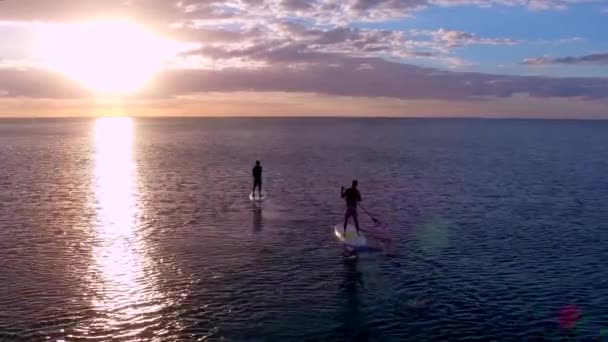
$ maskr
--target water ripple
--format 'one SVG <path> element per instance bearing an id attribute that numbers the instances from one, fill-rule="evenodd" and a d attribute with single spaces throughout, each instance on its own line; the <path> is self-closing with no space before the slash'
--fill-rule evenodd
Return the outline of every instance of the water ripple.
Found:
<path id="1" fill-rule="evenodd" d="M 603 266 L 608 257 L 606 196 L 608 164 L 600 146 L 608 144 L 608 125 L 595 123 L 438 120 L 240 119 L 140 119 L 133 121 L 56 120 L 0 122 L 0 284 L 0 340 L 17 341 L 217 341 L 460 341 L 593 340 L 607 335 L 608 277 Z M 366 206 L 390 225 L 397 253 L 390 258 L 374 252 L 349 261 L 331 234 L 331 227 L 341 220 L 343 205 L 337 198 L 339 187 L 354 178 L 359 178 Z M 251 163 L 258 158 L 263 162 L 268 200 L 258 205 L 248 201 Z"/>

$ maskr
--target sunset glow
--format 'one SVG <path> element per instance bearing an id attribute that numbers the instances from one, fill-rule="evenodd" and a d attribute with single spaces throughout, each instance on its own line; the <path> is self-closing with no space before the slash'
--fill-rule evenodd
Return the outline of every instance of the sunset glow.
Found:
<path id="1" fill-rule="evenodd" d="M 271 115 L 288 116 L 358 116 L 560 118 L 608 118 L 608 44 L 604 34 L 608 29 L 608 16 L 604 0 L 549 0 L 519 1 L 377 0 L 257 1 L 225 0 L 190 1 L 106 0 L 68 1 L 12 0 L 0 2 L 0 116 L 106 116 L 110 115 L 181 116 Z M 99 99 L 118 99 L 122 101 L 109 115 Z"/>
<path id="2" fill-rule="evenodd" d="M 161 38 L 130 22 L 119 20 L 101 20 L 96 21 L 61 24 L 45 27 L 41 33 L 38 48 L 39 57 L 45 67 L 63 74 L 81 83 L 86 87 L 98 93 L 116 95 L 132 93 L 140 88 L 157 72 L 162 69 L 165 62 L 176 54 L 179 50 L 178 44 Z"/>

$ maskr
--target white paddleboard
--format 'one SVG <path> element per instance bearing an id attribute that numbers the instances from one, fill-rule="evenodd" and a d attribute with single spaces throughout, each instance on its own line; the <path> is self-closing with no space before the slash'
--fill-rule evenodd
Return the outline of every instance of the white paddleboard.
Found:
<path id="1" fill-rule="evenodd" d="M 348 246 L 355 247 L 365 247 L 367 244 L 366 238 L 361 231 L 358 237 L 355 226 L 349 223 L 347 226 L 346 234 L 343 234 L 343 227 L 344 229 L 343 222 L 335 225 L 334 229 L 334 233 L 338 240 L 344 244 Z"/>
<path id="2" fill-rule="evenodd" d="M 262 193 L 262 197 L 259 197 L 259 195 L 254 196 L 254 193 L 250 193 L 249 198 L 251 201 L 255 201 L 257 202 L 265 200 L 267 196 L 266 195 L 265 193 Z"/>

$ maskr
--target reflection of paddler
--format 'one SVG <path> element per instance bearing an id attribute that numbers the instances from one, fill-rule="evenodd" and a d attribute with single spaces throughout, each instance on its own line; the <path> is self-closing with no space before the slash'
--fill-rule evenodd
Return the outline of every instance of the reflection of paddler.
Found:
<path id="1" fill-rule="evenodd" d="M 362 200 L 361 196 L 357 188 L 358 184 L 357 180 L 353 180 L 351 187 L 345 190 L 344 186 L 341 189 L 341 198 L 345 198 L 347 207 L 346 207 L 344 220 L 343 231 L 344 235 L 346 235 L 346 231 L 349 218 L 352 217 L 355 223 L 357 234 L 358 236 L 360 231 L 359 226 L 357 208 L 357 203 Z"/>
<path id="2" fill-rule="evenodd" d="M 255 232 L 260 232 L 262 229 L 262 209 L 260 205 L 254 203 L 253 214 L 253 227 Z"/>
<path id="3" fill-rule="evenodd" d="M 365 286 L 363 274 L 358 268 L 358 260 L 353 258 L 343 260 L 344 268 L 344 278 L 340 287 L 343 291 L 345 298 L 345 304 L 342 308 L 341 313 L 341 319 L 342 325 L 340 326 L 342 335 L 339 340 L 352 341 L 370 341 L 370 335 L 365 319 L 365 314 L 361 309 L 361 298 L 360 292 Z"/>
<path id="4" fill-rule="evenodd" d="M 358 270 L 357 264 L 357 260 L 348 260 L 348 259 L 343 262 L 345 266 L 345 278 L 343 283 L 341 287 L 345 289 L 350 294 L 357 294 L 358 288 L 364 286 L 363 280 L 363 276 L 362 272 Z"/>

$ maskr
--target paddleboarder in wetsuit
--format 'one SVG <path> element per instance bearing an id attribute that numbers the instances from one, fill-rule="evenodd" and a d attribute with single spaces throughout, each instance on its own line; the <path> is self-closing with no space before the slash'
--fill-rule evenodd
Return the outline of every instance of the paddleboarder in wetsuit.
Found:
<path id="1" fill-rule="evenodd" d="M 344 226 L 344 235 L 346 231 L 349 218 L 353 217 L 357 231 L 357 235 L 359 235 L 359 228 L 357 208 L 357 203 L 362 200 L 361 196 L 357 188 L 358 184 L 357 180 L 353 180 L 351 187 L 345 190 L 343 186 L 341 189 L 341 198 L 345 198 L 347 206 L 345 213 Z"/>
<path id="2" fill-rule="evenodd" d="M 262 168 L 260 165 L 260 161 L 256 161 L 256 165 L 252 170 L 254 181 L 253 185 L 252 196 L 254 196 L 254 193 L 257 186 L 258 189 L 259 197 L 261 198 L 262 197 L 261 193 L 262 189 Z"/>

